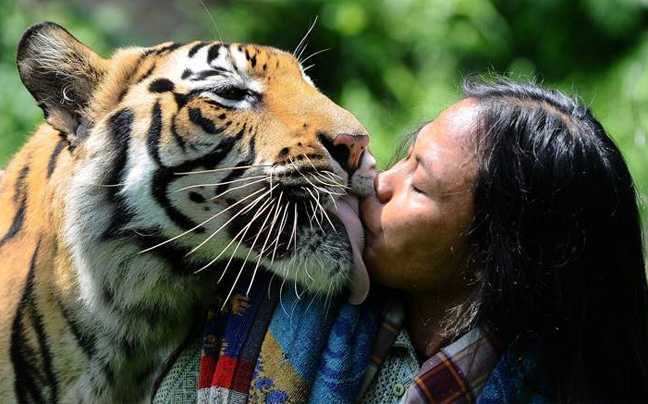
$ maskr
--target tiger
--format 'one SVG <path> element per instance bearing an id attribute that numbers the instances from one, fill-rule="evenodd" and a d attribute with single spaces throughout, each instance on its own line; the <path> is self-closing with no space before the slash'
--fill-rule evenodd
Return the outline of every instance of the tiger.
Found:
<path id="1" fill-rule="evenodd" d="M 357 118 L 321 93 L 293 54 L 266 46 L 221 41 L 167 42 L 152 47 L 128 47 L 116 50 L 109 58 L 101 57 L 58 24 L 45 22 L 28 27 L 17 46 L 16 62 L 21 81 L 43 111 L 44 121 L 10 161 L 0 181 L 0 370 L 0 402 L 125 403 L 149 401 L 159 369 L 181 343 L 217 288 L 227 280 L 235 284 L 242 272 L 266 271 L 315 295 L 346 294 L 359 303 L 366 294 L 367 277 L 359 258 L 357 200 L 371 192 L 375 161 L 368 148 L 369 135 Z"/>

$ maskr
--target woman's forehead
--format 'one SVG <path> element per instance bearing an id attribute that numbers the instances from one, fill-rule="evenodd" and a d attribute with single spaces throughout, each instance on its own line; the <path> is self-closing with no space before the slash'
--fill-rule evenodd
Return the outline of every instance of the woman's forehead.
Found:
<path id="1" fill-rule="evenodd" d="M 453 146 L 458 143 L 465 144 L 466 136 L 471 133 L 477 120 L 478 110 L 478 103 L 473 99 L 469 98 L 460 101 L 454 104 L 442 112 L 433 120 L 421 128 L 416 135 L 411 147 L 415 147 L 421 137 L 425 138 L 424 142 L 431 140 L 446 146 Z"/>

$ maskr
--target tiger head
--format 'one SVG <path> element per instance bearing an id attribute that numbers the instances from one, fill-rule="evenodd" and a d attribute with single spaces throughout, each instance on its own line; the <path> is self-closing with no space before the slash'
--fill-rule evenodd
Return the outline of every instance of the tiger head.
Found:
<path id="1" fill-rule="evenodd" d="M 165 43 L 154 47 L 121 49 L 108 59 L 103 59 L 55 23 L 42 23 L 27 29 L 19 46 L 17 60 L 21 79 L 44 112 L 47 123 L 56 130 L 72 153 L 71 171 L 64 193 L 64 238 L 79 262 L 87 261 L 88 250 L 98 257 L 117 256 L 120 262 L 169 265 L 170 271 L 185 277 L 200 271 L 222 271 L 221 277 L 263 267 L 316 293 L 333 293 L 351 285 L 365 285 L 367 276 L 359 269 L 362 230 L 353 211 L 356 198 L 370 192 L 374 159 L 367 150 L 368 136 L 365 129 L 355 117 L 319 92 L 296 58 L 286 52 L 263 46 L 219 42 Z M 362 300 L 365 290 L 354 292 Z"/>

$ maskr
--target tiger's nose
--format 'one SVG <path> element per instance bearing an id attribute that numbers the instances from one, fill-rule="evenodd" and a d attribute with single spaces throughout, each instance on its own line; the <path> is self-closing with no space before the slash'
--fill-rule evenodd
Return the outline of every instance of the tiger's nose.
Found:
<path id="1" fill-rule="evenodd" d="M 369 142 L 369 138 L 367 134 L 359 133 L 361 134 L 339 134 L 333 137 L 332 141 L 320 133 L 320 140 L 331 155 L 345 170 L 351 173 L 357 169 L 360 163 L 362 155 Z"/>

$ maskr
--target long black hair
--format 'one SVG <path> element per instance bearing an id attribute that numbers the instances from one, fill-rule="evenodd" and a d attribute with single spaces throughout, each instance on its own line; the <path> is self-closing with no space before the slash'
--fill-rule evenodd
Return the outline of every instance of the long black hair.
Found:
<path id="1" fill-rule="evenodd" d="M 462 85 L 465 96 L 478 101 L 479 119 L 475 126 L 475 139 L 478 146 L 478 171 L 474 189 L 475 217 L 468 236 L 476 286 L 474 294 L 459 311 L 467 314 L 464 326 L 487 322 L 494 325 L 510 341 L 525 339 L 542 341 L 547 374 L 558 401 L 648 401 L 648 309 L 646 274 L 640 220 L 633 181 L 620 151 L 588 108 L 561 92 L 542 88 L 533 84 L 519 84 L 500 79 L 496 83 L 468 80 Z"/>

